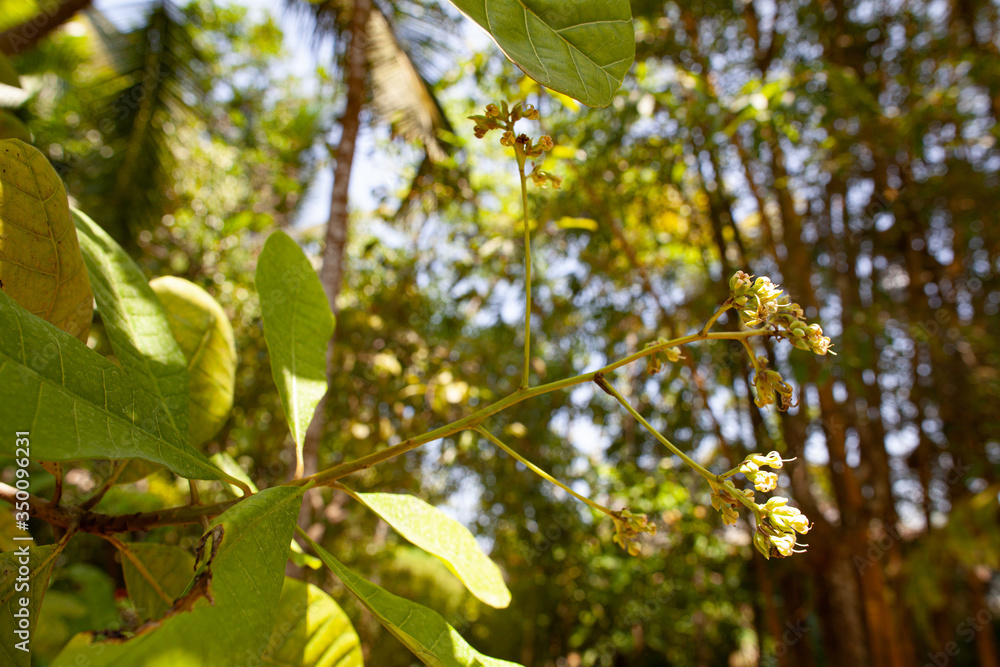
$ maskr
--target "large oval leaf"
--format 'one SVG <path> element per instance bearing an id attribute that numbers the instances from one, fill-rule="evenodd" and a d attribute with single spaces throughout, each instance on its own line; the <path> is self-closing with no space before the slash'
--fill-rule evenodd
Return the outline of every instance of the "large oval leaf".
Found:
<path id="1" fill-rule="evenodd" d="M 182 435 L 188 433 L 188 375 L 185 357 L 175 341 L 160 303 L 139 267 L 107 233 L 81 211 L 73 210 L 73 218 L 79 234 L 80 245 L 102 319 L 115 354 L 132 381 L 143 390 L 161 400 L 177 432 Z"/>
<path id="2" fill-rule="evenodd" d="M 440 558 L 477 598 L 494 608 L 506 608 L 512 599 L 498 566 L 483 553 L 474 537 L 465 526 L 419 498 L 403 494 L 373 493 L 356 493 L 356 497 L 413 544 Z"/>
<path id="3" fill-rule="evenodd" d="M 187 361 L 189 402 L 190 435 L 192 444 L 199 445 L 215 436 L 227 420 L 233 404 L 235 385 L 236 353 L 233 329 L 226 314 L 216 300 L 202 288 L 182 278 L 166 276 L 153 279 L 149 284 L 165 310 L 170 331 Z"/>
<path id="4" fill-rule="evenodd" d="M 404 598 L 398 597 L 362 578 L 299 530 L 298 534 L 333 572 L 357 597 L 362 604 L 395 636 L 423 662 L 430 667 L 518 667 L 516 664 L 482 655 L 468 644 L 461 635 L 438 614 L 432 610 Z"/>
<path id="5" fill-rule="evenodd" d="M 0 384 L 0 422 L 13 431 L 30 431 L 33 457 L 46 462 L 96 458 L 128 459 L 139 458 L 166 466 L 178 475 L 196 479 L 231 479 L 195 449 L 174 428 L 161 402 L 138 388 L 120 368 L 73 337 L 26 311 L 0 289 Z M 0 452 L 14 454 L 14 439 L 0 440 Z"/>
<path id="6" fill-rule="evenodd" d="M 40 151 L 18 139 L 0 140 L 0 287 L 25 309 L 85 342 L 88 336 L 93 313 L 93 297 L 71 217 L 65 189 L 58 175 Z"/>
<path id="7" fill-rule="evenodd" d="M 297 473 L 301 473 L 301 451 L 306 432 L 319 402 L 326 391 L 326 350 L 335 327 L 335 319 L 318 275 L 297 243 L 283 232 L 277 231 L 268 238 L 259 258 L 255 276 L 263 320 L 265 339 L 271 359 L 272 373 L 296 445 Z"/>
<path id="8" fill-rule="evenodd" d="M 265 490 L 246 499 L 219 516 L 205 532 L 209 539 L 202 553 L 201 568 L 182 597 L 165 618 L 128 640 L 102 640 L 91 633 L 78 634 L 53 662 L 53 666 L 86 664 L 95 667 L 110 665 L 173 665 L 214 667 L 233 664 L 259 664 L 274 625 L 284 578 L 283 573 L 292 532 L 301 502 L 302 488 L 280 486 Z"/>
<path id="9" fill-rule="evenodd" d="M 590 106 L 603 107 L 610 103 L 635 58 L 635 40 L 629 0 L 452 0 L 453 4 L 487 31 L 504 53 L 530 77 L 541 84 L 572 97 Z"/>
<path id="10" fill-rule="evenodd" d="M 359 638 L 346 614 L 329 595 L 314 585 L 286 577 L 279 602 L 275 624 L 268 647 L 263 656 L 265 664 L 275 664 L 284 667 L 362 667 L 363 661 Z"/>

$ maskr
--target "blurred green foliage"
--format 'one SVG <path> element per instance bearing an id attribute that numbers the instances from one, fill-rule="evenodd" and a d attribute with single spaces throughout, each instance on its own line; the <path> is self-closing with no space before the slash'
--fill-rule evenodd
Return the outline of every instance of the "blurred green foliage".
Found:
<path id="1" fill-rule="evenodd" d="M 565 178 L 562 189 L 534 196 L 536 381 L 557 380 L 634 352 L 653 339 L 696 330 L 726 295 L 725 280 L 736 268 L 774 277 L 834 336 L 838 356 L 817 361 L 776 346 L 762 351 L 800 390 L 801 407 L 779 415 L 753 406 L 747 362 L 738 346 L 700 346 L 655 377 L 630 366 L 618 375 L 638 409 L 673 440 L 722 472 L 752 451 L 777 450 L 800 459 L 781 482 L 816 524 L 805 557 L 764 563 L 753 551 L 745 524 L 724 529 L 710 508 L 707 491 L 599 393 L 587 388 L 542 396 L 490 420 L 490 429 L 556 477 L 608 505 L 649 513 L 661 528 L 634 560 L 611 543 L 611 526 L 470 433 L 442 440 L 352 478 L 359 491 L 408 492 L 452 508 L 475 529 L 505 572 L 514 602 L 506 611 L 485 608 L 468 595 L 440 562 L 414 549 L 341 493 L 324 489 L 316 506 L 318 542 L 384 588 L 437 609 L 481 652 L 530 665 L 913 665 L 959 641 L 952 665 L 982 665 L 996 647 L 996 621 L 967 640 L 960 623 L 996 601 L 1000 373 L 1000 236 L 996 232 L 1000 71 L 997 9 L 987 2 L 910 4 L 819 2 L 636 2 L 637 60 L 609 110 L 593 111 L 538 87 L 490 49 L 441 74 L 435 88 L 455 128 L 455 153 L 439 164 L 401 168 L 408 185 L 354 219 L 337 324 L 335 365 L 319 467 L 350 460 L 439 426 L 517 388 L 521 360 L 517 302 L 523 288 L 515 175 L 498 147 L 471 141 L 471 123 L 459 121 L 501 97 L 527 98 L 542 111 L 542 127 L 557 143 L 542 167 Z M 105 222 L 151 275 L 180 275 L 210 290 L 233 320 L 238 358 L 234 413 L 207 448 L 232 454 L 259 487 L 291 475 L 293 451 L 269 368 L 251 274 L 266 232 L 285 227 L 315 254 L 318 231 L 292 227 L 298 205 L 326 159 L 314 149 L 334 126 L 335 88 L 325 77 L 310 94 L 275 67 L 282 36 L 275 20 L 252 21 L 243 10 L 198 3 L 154 10 L 146 23 L 125 34 L 104 34 L 109 24 L 94 12 L 13 61 L 32 96 L 16 110 L 85 210 L 110 212 Z M 109 587 L 123 585 L 112 547 L 87 538 L 69 556 L 106 572 L 55 582 L 43 608 L 42 663 L 78 626 L 81 600 L 114 626 Z M 305 570 L 351 614 L 370 665 L 410 665 L 413 658 L 332 580 Z M 187 502 L 186 487 L 162 471 L 109 493 L 97 509 L 124 512 Z M 105 469 L 92 463 L 70 477 L 69 495 L 88 492 Z M 192 549 L 197 529 L 171 526 L 149 536 Z M 400 164 L 413 157 L 408 147 L 387 140 L 378 146 Z M 218 486 L 199 484 L 203 498 L 222 497 Z M 90 344 L 108 352 L 98 325 Z"/>

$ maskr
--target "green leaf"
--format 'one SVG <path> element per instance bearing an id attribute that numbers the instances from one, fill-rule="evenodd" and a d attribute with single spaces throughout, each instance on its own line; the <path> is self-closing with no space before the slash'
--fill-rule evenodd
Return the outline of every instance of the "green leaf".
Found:
<path id="1" fill-rule="evenodd" d="M 4 84 L 15 87 L 20 88 L 19 76 L 7 57 L 2 53 L 0 53 L 0 84 Z"/>
<path id="2" fill-rule="evenodd" d="M 394 595 L 359 576 L 308 537 L 302 530 L 299 535 L 306 540 L 310 547 L 358 598 L 361 603 L 395 636 L 423 662 L 430 667 L 518 667 L 515 663 L 484 656 L 470 646 L 459 633 L 434 611 L 406 599 Z"/>
<path id="3" fill-rule="evenodd" d="M 477 598 L 494 608 L 506 608 L 511 600 L 511 595 L 505 583 L 499 567 L 483 553 L 474 537 L 465 526 L 419 498 L 403 494 L 371 493 L 355 493 L 355 497 L 377 514 L 404 537 L 415 545 L 441 559 Z"/>
<path id="4" fill-rule="evenodd" d="M 61 549 L 60 545 L 51 545 L 30 548 L 22 541 L 27 554 L 19 550 L 0 554 L 0 632 L 3 639 L 0 643 L 0 656 L 4 665 L 28 666 L 31 662 L 31 653 L 27 650 L 21 651 L 17 645 L 33 636 L 41 604 L 53 566 Z M 21 616 L 14 615 L 28 613 L 28 626 L 26 634 L 16 634 L 25 630 L 20 627 Z M 28 601 L 27 605 L 22 606 L 21 601 Z M 23 645 L 30 649 L 30 642 Z"/>
<path id="5" fill-rule="evenodd" d="M 98 308 L 115 354 L 131 380 L 141 389 L 160 399 L 175 430 L 180 434 L 188 433 L 188 376 L 185 358 L 170 332 L 168 321 L 156 295 L 149 286 L 141 270 L 120 246 L 92 220 L 80 211 L 71 209 L 79 236 L 80 245 Z"/>
<path id="6" fill-rule="evenodd" d="M 299 245 L 283 232 L 277 231 L 268 238 L 259 258 L 255 277 L 263 319 L 265 339 L 271 358 L 272 372 L 297 449 L 297 461 L 301 462 L 301 450 L 306 432 L 318 404 L 326 390 L 326 349 L 335 327 L 335 319 L 318 276 Z"/>
<path id="7" fill-rule="evenodd" d="M 236 353 L 233 329 L 221 305 L 202 288 L 182 278 L 167 276 L 153 279 L 149 285 L 164 307 L 170 331 L 187 361 L 190 402 L 189 408 L 191 443 L 197 446 L 214 437 L 225 423 L 232 408 L 235 389 Z"/>
<path id="8" fill-rule="evenodd" d="M 276 664 L 285 667 L 361 667 L 363 663 L 360 641 L 348 617 L 329 595 L 314 585 L 286 577 L 278 605 L 277 616 L 270 646 L 264 654 L 264 664 Z"/>
<path id="9" fill-rule="evenodd" d="M 125 462 L 125 467 L 119 474 L 114 483 L 116 485 L 123 485 L 133 483 L 142 479 L 157 471 L 163 467 L 140 459 L 132 459 Z"/>
<path id="10" fill-rule="evenodd" d="M 231 455 L 226 452 L 219 452 L 210 456 L 210 460 L 218 466 L 222 470 L 234 478 L 240 480 L 250 489 L 252 493 L 257 493 L 258 489 L 255 484 L 247 473 Z M 234 497 L 239 497 L 242 495 L 235 486 L 228 485 L 230 491 Z"/>
<path id="11" fill-rule="evenodd" d="M 97 458 L 129 459 L 139 458 L 166 466 L 178 475 L 196 479 L 229 479 L 177 433 L 160 402 L 137 388 L 121 369 L 70 335 L 26 311 L 0 289 L 0 405 L 0 422 L 14 430 L 31 432 L 32 457 L 46 461 L 62 461 Z M 14 439 L 5 439 L 0 452 L 13 454 Z"/>
<path id="12" fill-rule="evenodd" d="M 541 84 L 572 97 L 590 106 L 601 107 L 608 106 L 635 58 L 635 39 L 628 0 L 493 0 L 452 0 L 453 4 L 490 34 L 502 51 L 530 77 Z"/>
<path id="13" fill-rule="evenodd" d="M 124 580 L 128 594 L 140 619 L 144 621 L 160 619 L 168 612 L 174 601 L 183 594 L 194 572 L 195 557 L 184 549 L 166 544 L 154 543 L 129 543 L 119 546 Z"/>
<path id="14" fill-rule="evenodd" d="M 31 139 L 31 135 L 28 129 L 20 119 L 8 110 L 0 109 L 0 139 L 18 139 L 23 141 L 28 144 Z"/>
<path id="15" fill-rule="evenodd" d="M 120 626 L 123 619 L 115 599 L 116 581 L 107 573 L 98 567 L 81 562 L 76 562 L 54 570 L 38 616 L 38 624 L 32 637 L 31 647 L 35 664 L 48 664 L 74 635 L 99 624 L 115 627 Z"/>
<path id="16" fill-rule="evenodd" d="M 277 486 L 253 495 L 220 515 L 207 530 L 199 571 L 178 603 L 162 620 L 141 628 L 137 635 L 124 641 L 112 639 L 102 641 L 93 633 L 80 633 L 53 662 L 53 666 L 87 664 L 93 667 L 108 665 L 173 665 L 213 667 L 232 664 L 257 664 L 269 641 L 275 622 L 283 581 L 288 549 L 304 489 L 299 487 Z M 213 601 L 205 599 L 206 592 L 211 594 Z"/>
<path id="17" fill-rule="evenodd" d="M 222 470 L 234 478 L 242 481 L 253 493 L 257 493 L 258 489 L 250 477 L 233 457 L 226 452 L 220 452 L 211 456 L 211 461 L 217 465 Z M 290 559 L 297 565 L 311 568 L 315 570 L 320 568 L 322 564 L 318 559 L 303 552 L 302 547 L 293 539 L 290 544 Z M 233 497 L 239 497 L 243 494 L 234 486 L 228 484 L 228 489 Z"/>
<path id="18" fill-rule="evenodd" d="M 0 288 L 24 308 L 86 342 L 93 314 L 93 296 L 78 244 L 63 183 L 49 162 L 39 150 L 17 139 L 0 140 Z"/>

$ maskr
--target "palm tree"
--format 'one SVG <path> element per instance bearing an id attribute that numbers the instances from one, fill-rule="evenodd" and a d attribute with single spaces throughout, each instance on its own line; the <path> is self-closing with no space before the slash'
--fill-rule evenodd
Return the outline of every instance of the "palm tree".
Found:
<path id="1" fill-rule="evenodd" d="M 341 136 L 333 155 L 334 179 L 320 276 L 332 310 L 337 311 L 336 301 L 342 285 L 344 249 L 348 239 L 349 186 L 358 137 L 365 109 L 370 107 L 378 119 L 390 124 L 395 134 L 405 139 L 419 142 L 426 154 L 426 162 L 441 161 L 448 151 L 437 135 L 439 130 L 450 130 L 449 124 L 429 85 L 418 69 L 418 59 L 399 41 L 395 18 L 403 17 L 402 25 L 409 24 L 412 37 L 418 47 L 434 48 L 434 31 L 430 23 L 406 14 L 403 3 L 379 5 L 370 0 L 327 0 L 321 3 L 290 0 L 292 9 L 303 13 L 311 20 L 318 38 L 333 38 L 335 55 L 340 62 L 346 98 L 340 121 Z M 323 399 L 309 428 L 303 448 L 303 460 L 297 463 L 296 475 L 309 475 L 316 471 L 319 444 L 326 426 L 325 405 Z M 332 377 L 333 339 L 328 348 L 328 382 Z M 308 522 L 308 505 L 304 505 L 300 522 Z"/>

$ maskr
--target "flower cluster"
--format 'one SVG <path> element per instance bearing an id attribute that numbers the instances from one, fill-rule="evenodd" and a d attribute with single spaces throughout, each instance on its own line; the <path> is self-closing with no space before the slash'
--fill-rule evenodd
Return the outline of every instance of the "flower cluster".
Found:
<path id="1" fill-rule="evenodd" d="M 483 138 L 489 132 L 496 129 L 504 128 L 512 133 L 514 123 L 522 118 L 536 121 L 539 117 L 538 111 L 529 105 L 523 105 L 519 102 L 509 109 L 506 101 L 502 101 L 500 106 L 491 103 L 487 105 L 484 115 L 475 115 L 468 118 L 476 122 L 474 131 L 477 138 Z"/>
<path id="2" fill-rule="evenodd" d="M 812 526 L 806 517 L 796 508 L 788 506 L 788 499 L 781 497 L 771 497 L 765 505 L 759 506 L 759 519 L 754 538 L 755 547 L 767 558 L 774 557 L 786 557 L 794 553 L 803 553 L 803 549 L 797 549 L 797 534 L 806 534 Z"/>
<path id="3" fill-rule="evenodd" d="M 785 338 L 791 342 L 794 347 L 820 355 L 836 354 L 829 349 L 832 344 L 831 340 L 823 334 L 821 326 L 817 323 L 808 324 L 801 320 L 796 320 L 785 328 Z"/>
<path id="4" fill-rule="evenodd" d="M 483 138 L 492 130 L 500 129 L 504 130 L 500 140 L 501 145 L 508 147 L 514 147 L 519 153 L 531 158 L 537 158 L 554 147 L 554 142 L 550 136 L 544 134 L 535 144 L 527 135 L 514 133 L 514 125 L 519 119 L 538 120 L 539 116 L 537 109 L 529 105 L 518 102 L 509 108 L 506 101 L 502 101 L 500 106 L 493 104 L 487 105 L 484 115 L 473 115 L 468 118 L 475 121 L 474 133 L 477 138 Z"/>
<path id="5" fill-rule="evenodd" d="M 637 556 L 639 552 L 639 545 L 635 540 L 641 534 L 646 533 L 654 536 L 656 532 L 656 525 L 649 522 L 645 514 L 632 514 L 628 509 L 612 512 L 615 529 L 613 541 L 624 549 L 632 556 Z"/>
<path id="6" fill-rule="evenodd" d="M 755 373 L 750 385 L 755 387 L 757 393 L 755 404 L 759 407 L 765 407 L 775 403 L 774 397 L 776 393 L 779 399 L 778 407 L 780 411 L 784 411 L 791 407 L 795 407 L 797 403 L 794 398 L 792 386 L 785 381 L 779 372 L 767 369 L 767 359 L 763 357 L 757 357 L 755 365 Z"/>
<path id="7" fill-rule="evenodd" d="M 471 116 L 468 118 L 475 121 L 475 137 L 482 138 L 491 131 L 499 129 L 503 130 L 500 140 L 501 145 L 514 149 L 519 158 L 529 158 L 536 159 L 542 157 L 544 153 L 553 150 L 554 140 L 548 135 L 541 136 L 536 141 L 524 134 L 515 133 L 514 125 L 519 119 L 538 120 L 539 112 L 530 105 L 519 102 L 510 107 L 503 100 L 500 105 L 488 104 L 484 114 Z M 561 178 L 539 169 L 537 164 L 529 175 L 535 185 L 543 188 L 551 186 L 557 189 L 561 186 Z"/>
<path id="8" fill-rule="evenodd" d="M 739 472 L 743 473 L 754 485 L 758 491 L 767 492 L 774 490 L 777 485 L 777 474 L 760 468 L 768 467 L 775 469 L 780 469 L 784 461 L 776 451 L 771 451 L 767 456 L 758 453 L 752 454 L 746 458 L 739 468 Z"/>
<path id="9" fill-rule="evenodd" d="M 529 175 L 529 177 L 535 185 L 542 188 L 547 188 L 550 184 L 554 189 L 558 189 L 561 187 L 562 181 L 561 177 L 556 176 L 548 172 L 543 171 L 536 167 Z"/>
<path id="10" fill-rule="evenodd" d="M 797 348 L 820 355 L 835 354 L 829 350 L 833 342 L 824 335 L 820 325 L 815 323 L 810 324 L 805 319 L 804 312 L 799 304 L 791 302 L 787 296 L 782 296 L 782 291 L 765 276 L 755 278 L 742 271 L 737 271 L 730 280 L 730 301 L 736 308 L 743 323 L 751 327 L 761 324 L 770 324 L 775 327 L 777 335 L 788 340 Z"/>
<path id="11" fill-rule="evenodd" d="M 659 373 L 663 369 L 665 362 L 677 363 L 682 357 L 680 350 L 674 347 L 670 347 L 656 352 L 647 357 L 647 371 L 650 375 Z M 654 347 L 668 342 L 661 338 L 647 344 L 645 348 Z"/>
<path id="12" fill-rule="evenodd" d="M 744 324 L 751 327 L 768 321 L 780 309 L 779 298 L 782 293 L 778 286 L 774 285 L 768 277 L 764 276 L 756 278 L 742 271 L 737 271 L 730 280 L 731 301 L 736 307 L 740 317 Z"/>

